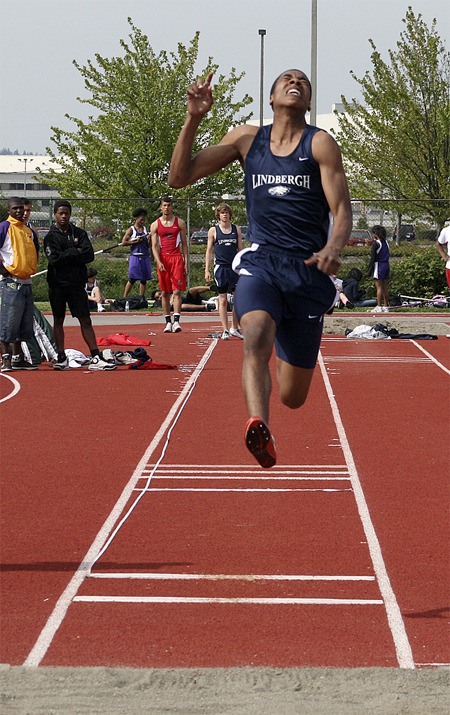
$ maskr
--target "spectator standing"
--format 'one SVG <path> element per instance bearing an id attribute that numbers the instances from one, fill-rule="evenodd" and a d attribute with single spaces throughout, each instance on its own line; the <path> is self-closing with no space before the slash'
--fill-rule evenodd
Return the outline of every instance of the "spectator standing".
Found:
<path id="1" fill-rule="evenodd" d="M 145 294 L 147 281 L 151 280 L 152 272 L 150 258 L 150 247 L 149 234 L 144 224 L 148 214 L 146 208 L 138 208 L 132 213 L 135 220 L 134 225 L 127 229 L 122 239 L 122 245 L 126 246 L 130 246 L 129 271 L 128 280 L 125 287 L 124 293 L 124 297 L 128 296 L 135 282 L 139 280 L 139 295 L 144 296 Z"/>
<path id="2" fill-rule="evenodd" d="M 73 317 L 78 318 L 83 338 L 90 351 L 91 359 L 88 370 L 114 370 L 116 365 L 104 360 L 99 351 L 90 315 L 87 293 L 85 287 L 87 280 L 87 264 L 94 260 L 94 254 L 91 242 L 86 232 L 70 222 L 72 210 L 71 204 L 66 200 L 57 200 L 54 205 L 54 224 L 44 238 L 44 249 L 48 261 L 47 280 L 49 288 L 49 298 L 54 320 L 53 330 L 58 355 L 54 366 L 55 370 L 69 370 L 69 361 L 65 352 L 64 322 L 67 304 Z"/>
<path id="3" fill-rule="evenodd" d="M 436 243 L 436 247 L 443 260 L 446 262 L 446 278 L 448 287 L 450 288 L 450 220 L 448 220 L 441 231 Z"/>
<path id="4" fill-rule="evenodd" d="M 162 196 L 160 204 L 161 216 L 151 224 L 152 251 L 157 268 L 165 325 L 164 332 L 181 332 L 180 315 L 182 308 L 182 294 L 186 287 L 186 277 L 188 273 L 188 251 L 186 235 L 186 225 L 183 219 L 174 214 L 172 199 L 168 196 Z M 173 325 L 170 312 L 170 297 L 173 293 Z"/>
<path id="5" fill-rule="evenodd" d="M 374 277 L 377 295 L 377 305 L 371 312 L 389 312 L 389 294 L 388 290 L 390 271 L 390 265 L 389 261 L 390 255 L 390 251 L 387 239 L 386 229 L 380 225 L 375 225 L 371 230 L 374 237 L 368 271 L 368 275 Z"/>
<path id="6" fill-rule="evenodd" d="M 223 330 L 221 338 L 228 341 L 231 336 L 243 339 L 238 323 L 234 309 L 232 311 L 231 329 L 229 329 L 227 312 L 228 306 L 228 294 L 234 296 L 238 275 L 232 268 L 233 261 L 237 253 L 243 249 L 242 235 L 240 227 L 231 223 L 232 213 L 231 207 L 225 203 L 220 203 L 215 210 L 215 216 L 218 221 L 216 225 L 210 228 L 208 232 L 208 240 L 205 258 L 205 280 L 208 284 L 212 281 L 210 269 L 212 256 L 214 256 L 214 279 L 217 286 L 218 298 L 218 310 Z"/>
<path id="7" fill-rule="evenodd" d="M 24 203 L 22 198 L 12 197 L 7 201 L 8 215 L 6 220 L 0 223 L 0 298 L 1 302 L 0 321 L 0 338 L 2 354 L 1 372 L 7 372 L 13 370 L 33 370 L 38 367 L 25 360 L 20 342 L 33 340 L 33 328 L 34 306 L 31 276 L 36 272 L 38 260 L 39 246 L 37 235 L 24 223 Z"/>

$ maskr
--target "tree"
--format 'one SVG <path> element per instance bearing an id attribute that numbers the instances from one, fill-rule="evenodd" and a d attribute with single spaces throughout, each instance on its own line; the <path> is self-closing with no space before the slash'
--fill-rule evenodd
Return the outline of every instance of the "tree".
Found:
<path id="1" fill-rule="evenodd" d="M 409 6 L 404 22 L 406 29 L 401 33 L 396 52 L 389 50 L 390 65 L 383 61 L 372 39 L 368 39 L 372 47 L 373 77 L 368 71 L 361 80 L 351 71 L 353 77 L 361 87 L 364 104 L 341 97 L 347 114 L 338 114 L 339 128 L 337 138 L 342 150 L 350 184 L 352 195 L 369 200 L 373 205 L 407 213 L 412 217 L 430 216 L 440 228 L 448 217 L 450 209 L 450 56 L 436 31 L 436 19 L 428 29 L 420 14 L 416 17 Z M 397 203 L 388 199 L 402 200 Z"/>
<path id="2" fill-rule="evenodd" d="M 52 140 L 57 149 L 47 148 L 49 155 L 63 169 L 40 174 L 66 196 L 104 199 L 96 205 L 97 213 L 107 221 L 121 213 L 130 218 L 129 201 L 121 211 L 118 201 L 111 202 L 103 201 L 109 197 L 145 199 L 158 197 L 168 191 L 167 176 L 172 151 L 186 114 L 186 90 L 198 75 L 194 68 L 198 57 L 199 35 L 197 31 L 188 48 L 179 42 L 177 53 L 154 52 L 147 37 L 128 19 L 131 30 L 130 43 L 120 40 L 124 53 L 123 57 L 104 58 L 97 54 L 93 63 L 90 59 L 84 67 L 73 61 L 82 75 L 89 98 L 77 100 L 94 108 L 96 116 L 90 116 L 88 122 L 66 115 L 77 126 L 73 132 L 52 127 Z M 196 139 L 196 151 L 207 143 L 218 141 L 236 122 L 235 118 L 253 99 L 247 95 L 238 101 L 232 98 L 243 73 L 237 75 L 234 67 L 227 76 L 220 74 L 214 78 L 215 101 L 211 112 L 202 124 Z M 219 196 L 224 192 L 243 193 L 243 178 L 241 168 L 236 164 L 176 194 L 181 197 L 201 195 Z M 217 73 L 218 67 L 209 57 L 207 66 L 200 74 L 205 75 L 211 70 Z"/>

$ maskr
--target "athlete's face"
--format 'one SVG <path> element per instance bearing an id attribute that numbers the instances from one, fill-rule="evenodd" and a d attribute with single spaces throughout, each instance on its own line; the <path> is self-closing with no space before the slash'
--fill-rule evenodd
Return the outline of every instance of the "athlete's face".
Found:
<path id="1" fill-rule="evenodd" d="M 306 75 L 301 70 L 287 70 L 278 77 L 274 85 L 270 99 L 270 103 L 274 109 L 277 106 L 297 106 L 301 112 L 310 110 L 311 94 L 311 85 Z"/>
<path id="2" fill-rule="evenodd" d="M 230 214 L 228 210 L 224 210 L 219 213 L 219 220 L 223 223 L 229 223 L 231 218 Z"/>
<path id="3" fill-rule="evenodd" d="M 162 202 L 161 205 L 161 212 L 164 217 L 171 217 L 171 216 L 173 212 L 173 204 L 170 202 Z"/>

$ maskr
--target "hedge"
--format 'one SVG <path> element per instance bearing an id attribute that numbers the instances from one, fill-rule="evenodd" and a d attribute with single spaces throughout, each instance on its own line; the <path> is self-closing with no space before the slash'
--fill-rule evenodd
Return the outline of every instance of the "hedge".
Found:
<path id="1" fill-rule="evenodd" d="M 434 246 L 414 246 L 410 245 L 400 246 L 391 245 L 391 275 L 389 287 L 391 293 L 416 296 L 427 298 L 439 294 L 449 295 L 449 291 L 446 285 L 445 264 Z M 109 298 L 122 297 L 128 274 L 128 249 L 115 249 L 113 254 L 107 253 L 96 256 L 94 263 L 104 295 Z M 373 279 L 366 276 L 370 255 L 370 248 L 348 249 L 343 250 L 343 261 L 338 277 L 344 279 L 352 267 L 358 267 L 364 275 L 361 285 L 367 292 L 368 297 L 375 297 L 376 293 Z M 201 245 L 192 250 L 189 282 L 191 286 L 204 284 L 204 255 L 206 248 Z M 44 275 L 33 279 L 33 290 L 36 301 L 48 301 L 47 283 Z M 147 286 L 147 297 L 158 287 L 156 271 L 152 262 L 154 276 Z M 41 255 L 38 271 L 47 267 L 45 256 Z M 93 250 L 102 250 L 96 244 Z M 137 285 L 132 292 L 137 293 Z"/>

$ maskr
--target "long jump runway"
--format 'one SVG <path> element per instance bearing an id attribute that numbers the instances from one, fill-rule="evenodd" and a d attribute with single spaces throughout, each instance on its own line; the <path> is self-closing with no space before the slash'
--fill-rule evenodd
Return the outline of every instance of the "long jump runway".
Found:
<path id="1" fill-rule="evenodd" d="M 244 406 L 240 384 L 242 342 L 208 338 L 211 326 L 192 323 L 180 335 L 155 335 L 148 350 L 156 361 L 177 363 L 180 370 L 138 372 L 122 368 L 110 374 L 93 374 L 79 369 L 59 374 L 47 369 L 1 379 L 3 418 L 21 447 L 4 477 L 2 516 L 2 662 L 39 666 L 229 667 L 236 666 L 428 667 L 450 663 L 445 628 L 448 587 L 448 402 L 449 341 L 357 341 L 325 336 L 308 403 L 298 412 L 279 406 L 274 386 L 271 423 L 277 441 L 278 465 L 262 471 L 243 447 Z M 148 329 L 136 326 L 132 333 L 143 338 Z"/>

